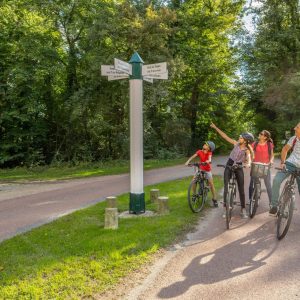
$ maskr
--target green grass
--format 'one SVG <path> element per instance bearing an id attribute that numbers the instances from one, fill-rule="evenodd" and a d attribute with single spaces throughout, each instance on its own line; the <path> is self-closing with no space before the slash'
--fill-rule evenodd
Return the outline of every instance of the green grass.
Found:
<path id="1" fill-rule="evenodd" d="M 115 285 L 126 275 L 147 263 L 153 254 L 162 248 L 182 239 L 184 233 L 192 229 L 199 218 L 199 214 L 193 214 L 189 209 L 186 198 L 186 191 L 191 178 L 187 178 L 157 185 L 155 187 L 160 189 L 160 194 L 169 196 L 170 215 L 146 218 L 119 219 L 119 230 L 104 230 L 104 217 L 105 203 L 100 203 L 61 218 L 51 223 L 35 229 L 31 231 L 0 243 L 0 299 L 79 299 L 103 292 Z M 119 211 L 128 210 L 128 193 L 117 198 Z M 147 210 L 155 210 L 155 205 L 148 202 L 149 190 L 154 186 L 148 186 L 145 190 Z M 216 177 L 215 183 L 218 190 L 221 185 L 221 179 Z"/>
<path id="2" fill-rule="evenodd" d="M 31 168 L 19 167 L 11 169 L 0 169 L 0 181 L 21 181 L 44 180 L 56 180 L 97 176 L 120 174 L 129 172 L 129 161 L 111 161 L 107 162 L 89 163 L 84 163 L 74 166 L 63 165 L 56 167 L 52 166 L 37 167 Z M 146 160 L 144 163 L 144 169 L 147 170 L 164 167 L 171 166 L 178 164 L 182 164 L 186 161 L 185 157 L 180 159 L 164 160 Z"/>

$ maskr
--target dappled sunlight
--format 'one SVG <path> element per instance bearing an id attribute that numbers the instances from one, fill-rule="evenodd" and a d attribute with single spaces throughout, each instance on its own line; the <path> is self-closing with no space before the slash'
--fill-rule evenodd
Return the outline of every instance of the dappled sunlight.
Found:
<path id="1" fill-rule="evenodd" d="M 201 244 L 201 248 L 196 248 L 201 252 L 199 256 L 194 257 L 182 272 L 183 281 L 178 281 L 166 287 L 162 288 L 158 294 L 159 298 L 167 298 L 178 297 L 195 285 L 208 285 L 223 281 L 243 274 L 251 272 L 266 265 L 267 261 L 271 256 L 277 247 L 277 243 L 274 243 L 274 236 L 268 233 L 268 228 L 262 224 L 251 231 L 244 237 L 240 238 L 239 229 L 232 231 L 227 231 Z"/>

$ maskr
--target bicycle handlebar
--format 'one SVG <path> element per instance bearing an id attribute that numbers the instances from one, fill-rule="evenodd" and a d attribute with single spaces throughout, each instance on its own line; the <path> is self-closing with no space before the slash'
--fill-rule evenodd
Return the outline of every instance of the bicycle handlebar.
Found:
<path id="1" fill-rule="evenodd" d="M 289 173 L 295 175 L 297 177 L 299 177 L 300 175 L 300 170 L 298 170 L 290 171 L 286 169 L 282 169 L 277 167 L 275 167 L 275 169 L 280 171 L 284 173 Z"/>
<path id="2" fill-rule="evenodd" d="M 226 168 L 227 167 L 231 169 L 245 168 L 246 166 L 241 165 L 237 165 L 237 164 L 231 166 L 229 165 L 224 165 L 218 164 L 217 167 L 221 167 Z"/>
<path id="3" fill-rule="evenodd" d="M 205 163 L 201 163 L 203 162 L 199 163 L 189 163 L 188 166 L 191 167 L 193 166 L 198 167 L 201 165 L 204 165 L 202 166 L 207 165 L 209 164 Z"/>

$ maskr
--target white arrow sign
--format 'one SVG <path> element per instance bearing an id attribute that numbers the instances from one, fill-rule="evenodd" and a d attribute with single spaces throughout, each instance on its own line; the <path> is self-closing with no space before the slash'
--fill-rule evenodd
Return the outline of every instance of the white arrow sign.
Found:
<path id="1" fill-rule="evenodd" d="M 121 75 L 126 76 L 127 74 L 121 71 L 115 69 L 113 65 L 101 65 L 101 74 L 102 76 L 106 76 Z"/>
<path id="2" fill-rule="evenodd" d="M 114 58 L 114 65 L 115 69 L 126 73 L 127 74 L 132 75 L 132 65 L 124 61 Z"/>
<path id="3" fill-rule="evenodd" d="M 108 81 L 117 80 L 125 79 L 129 78 L 129 75 L 125 74 L 121 75 L 120 73 L 120 75 L 116 75 L 108 76 Z"/>
<path id="4" fill-rule="evenodd" d="M 148 82 L 153 83 L 153 78 L 151 78 L 143 76 L 143 80 Z"/>
<path id="5" fill-rule="evenodd" d="M 164 72 L 166 73 L 153 73 L 146 76 L 147 78 L 158 79 L 168 79 L 168 72 Z"/>
<path id="6" fill-rule="evenodd" d="M 162 63 L 161 63 L 145 65 L 142 66 L 142 73 L 143 77 L 144 75 L 148 77 L 149 76 L 153 74 L 159 74 L 166 73 L 167 71 L 167 64 L 168 63 L 164 62 Z"/>

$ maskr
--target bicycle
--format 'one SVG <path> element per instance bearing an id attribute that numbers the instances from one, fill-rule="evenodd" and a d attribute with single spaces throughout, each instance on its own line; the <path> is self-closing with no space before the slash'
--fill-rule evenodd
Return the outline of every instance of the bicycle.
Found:
<path id="1" fill-rule="evenodd" d="M 286 182 L 279 198 L 279 203 L 277 215 L 277 239 L 280 240 L 285 237 L 287 233 L 292 220 L 295 202 L 295 197 L 296 179 L 300 174 L 300 170 L 292 171 L 285 170 L 278 168 L 275 169 L 291 174 L 290 178 Z"/>
<path id="2" fill-rule="evenodd" d="M 206 165 L 206 163 L 194 163 L 192 164 L 188 164 L 188 166 L 193 166 L 198 169 L 197 170 L 197 171 L 189 186 L 188 191 L 188 203 L 190 208 L 194 213 L 198 213 L 202 210 L 207 199 L 207 196 L 210 189 L 209 186 L 208 181 L 206 177 L 205 172 L 200 169 L 200 165 Z"/>
<path id="3" fill-rule="evenodd" d="M 256 162 L 251 164 L 251 169 L 250 176 L 253 177 L 254 181 L 254 187 L 250 201 L 249 206 L 249 215 L 251 219 L 255 216 L 258 205 L 261 195 L 261 179 L 268 175 L 270 164 L 258 163 L 257 164 Z"/>
<path id="4" fill-rule="evenodd" d="M 226 228 L 229 229 L 233 210 L 236 198 L 236 189 L 237 183 L 236 179 L 235 170 L 239 168 L 243 168 L 243 166 L 241 165 L 236 165 L 236 164 L 232 166 L 226 165 L 217 165 L 217 167 L 229 168 L 230 172 L 230 177 L 228 185 L 227 193 L 225 198 L 226 198 L 225 202 L 226 214 L 225 221 L 226 219 Z"/>

